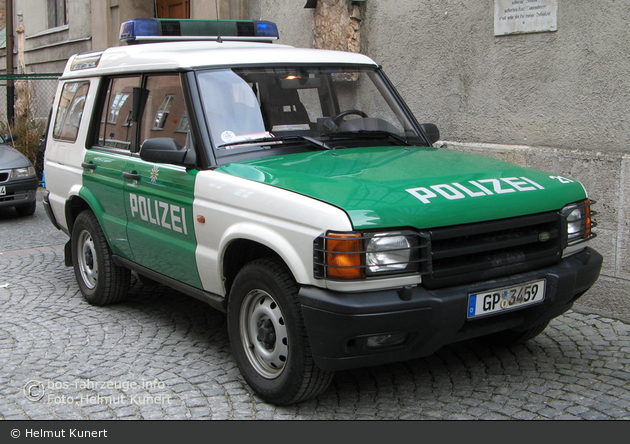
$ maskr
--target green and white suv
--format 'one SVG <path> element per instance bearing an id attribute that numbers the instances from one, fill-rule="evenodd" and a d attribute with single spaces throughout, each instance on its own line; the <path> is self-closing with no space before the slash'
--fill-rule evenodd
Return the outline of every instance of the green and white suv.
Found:
<path id="1" fill-rule="evenodd" d="M 364 55 L 277 45 L 277 28 L 271 22 L 184 21 L 144 19 L 124 23 L 120 34 L 130 45 L 72 56 L 60 80 L 47 139 L 45 166 L 48 196 L 43 201 L 52 223 L 69 235 L 65 264 L 73 266 L 81 291 L 89 303 L 103 305 L 123 300 L 133 272 L 204 301 L 227 314 L 228 330 L 234 356 L 245 379 L 263 399 L 282 405 L 319 395 L 331 383 L 333 371 L 428 356 L 447 343 L 483 336 L 506 344 L 526 340 L 542 332 L 551 319 L 565 312 L 598 279 L 603 257 L 586 245 L 594 236 L 591 203 L 583 186 L 575 180 L 476 155 L 432 147 L 440 135 L 434 124 L 419 124 L 377 63 Z M 215 35 L 207 41 L 193 34 L 199 31 Z"/>

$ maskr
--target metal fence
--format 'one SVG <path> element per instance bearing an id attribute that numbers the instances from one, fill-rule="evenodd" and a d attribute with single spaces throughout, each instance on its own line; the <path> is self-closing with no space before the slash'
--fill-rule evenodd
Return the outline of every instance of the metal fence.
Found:
<path id="1" fill-rule="evenodd" d="M 8 110 L 7 103 L 10 92 L 7 87 L 12 79 L 14 87 L 13 102 L 14 117 L 22 113 L 28 113 L 29 118 L 38 121 L 46 122 L 48 118 L 58 83 L 59 73 L 45 73 L 43 74 L 0 74 L 0 122 L 3 127 L 8 124 Z"/>

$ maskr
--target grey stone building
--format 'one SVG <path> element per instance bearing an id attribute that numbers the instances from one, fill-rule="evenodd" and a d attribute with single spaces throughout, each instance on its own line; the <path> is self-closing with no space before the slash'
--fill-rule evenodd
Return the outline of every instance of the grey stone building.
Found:
<path id="1" fill-rule="evenodd" d="M 625 50 L 630 46 L 629 22 L 630 1 L 602 0 L 596 3 L 561 0 L 483 0 L 472 2 L 453 0 L 361 0 L 13 0 L 16 55 L 26 73 L 61 72 L 68 55 L 116 45 L 120 22 L 135 17 L 171 17 L 272 20 L 278 24 L 281 43 L 304 47 L 319 47 L 361 52 L 380 62 L 419 120 L 438 124 L 442 135 L 440 145 L 448 149 L 467 150 L 550 171 L 582 181 L 597 204 L 599 228 L 594 245 L 605 257 L 603 274 L 598 284 L 581 302 L 604 311 L 630 317 L 629 289 L 630 279 L 630 109 L 630 61 Z M 6 58 L 0 57 L 0 70 Z"/>

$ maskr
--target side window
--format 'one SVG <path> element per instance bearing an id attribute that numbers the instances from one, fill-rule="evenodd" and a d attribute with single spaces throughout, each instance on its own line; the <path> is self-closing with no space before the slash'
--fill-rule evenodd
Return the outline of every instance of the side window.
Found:
<path id="1" fill-rule="evenodd" d="M 81 81 L 79 82 L 71 82 L 64 84 L 55 119 L 53 134 L 54 139 L 72 142 L 76 141 L 89 86 L 89 81 Z"/>
<path id="2" fill-rule="evenodd" d="M 156 114 L 152 130 L 164 130 L 165 122 L 169 115 L 172 103 L 175 96 L 171 94 L 165 96 Z"/>
<path id="3" fill-rule="evenodd" d="M 160 137 L 173 138 L 182 146 L 187 146 L 188 127 L 188 119 L 179 75 L 156 75 L 147 77 L 145 87 L 148 91 L 148 96 L 141 122 L 140 139 L 140 147 L 146 139 Z"/>
<path id="4" fill-rule="evenodd" d="M 132 140 L 135 135 L 132 130 L 133 89 L 140 85 L 140 76 L 135 77 L 113 78 L 109 80 L 108 86 L 101 115 L 98 145 L 125 149 L 130 149 Z"/>
<path id="5" fill-rule="evenodd" d="M 110 106 L 107 122 L 112 124 L 116 124 L 119 116 L 121 108 L 122 108 L 131 94 L 128 92 L 116 92 Z"/>

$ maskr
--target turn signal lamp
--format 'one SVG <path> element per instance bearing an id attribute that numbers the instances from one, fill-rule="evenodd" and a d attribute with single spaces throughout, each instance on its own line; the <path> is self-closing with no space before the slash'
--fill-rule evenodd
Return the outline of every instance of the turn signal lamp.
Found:
<path id="1" fill-rule="evenodd" d="M 563 210 L 563 214 L 566 220 L 567 234 L 567 238 L 568 244 L 575 244 L 595 237 L 595 233 L 592 232 L 592 228 L 598 224 L 591 218 L 597 213 L 591 209 L 591 206 L 594 202 L 588 199 L 581 202 L 566 206 Z"/>
<path id="2" fill-rule="evenodd" d="M 348 279 L 359 279 L 364 277 L 364 272 L 361 265 L 363 246 L 363 241 L 360 233 L 329 233 L 326 240 L 326 264 L 328 265 L 326 269 L 327 276 L 331 278 Z"/>
<path id="3" fill-rule="evenodd" d="M 275 23 L 267 21 L 225 20 L 206 20 L 184 19 L 180 20 L 168 19 L 151 19 L 133 19 L 125 22 L 121 25 L 120 40 L 129 44 L 150 42 L 167 41 L 212 40 L 236 40 L 270 42 L 279 38 L 278 28 Z"/>

